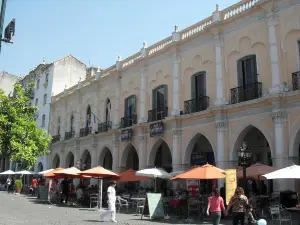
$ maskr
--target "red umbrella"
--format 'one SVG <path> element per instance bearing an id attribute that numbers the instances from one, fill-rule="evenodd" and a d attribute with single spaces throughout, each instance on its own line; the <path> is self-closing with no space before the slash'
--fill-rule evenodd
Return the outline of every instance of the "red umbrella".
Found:
<path id="1" fill-rule="evenodd" d="M 120 173 L 119 174 L 120 178 L 115 181 L 122 182 L 135 182 L 144 180 L 148 180 L 150 178 L 148 177 L 142 176 L 138 176 L 136 175 L 136 171 L 131 169 L 129 169 Z"/>

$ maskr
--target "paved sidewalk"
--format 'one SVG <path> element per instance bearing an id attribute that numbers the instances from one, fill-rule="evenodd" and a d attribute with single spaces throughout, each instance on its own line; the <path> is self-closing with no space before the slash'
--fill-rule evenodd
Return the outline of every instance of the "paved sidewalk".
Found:
<path id="1" fill-rule="evenodd" d="M 35 199 L 28 199 L 23 195 L 8 194 L 5 192 L 0 192 L 0 225 L 15 225 L 19 224 L 38 225 L 89 225 L 100 224 L 104 225 L 113 223 L 109 222 L 99 222 L 100 212 L 87 209 L 82 209 L 71 207 L 67 207 L 51 205 L 36 201 Z M 149 224 L 154 225 L 163 224 L 186 224 L 184 222 L 171 220 L 172 221 L 151 221 L 147 218 L 140 220 L 140 217 L 128 214 L 122 214 L 118 213 L 117 216 L 118 224 L 131 225 L 145 225 Z M 231 221 L 227 221 L 223 220 L 221 224 L 226 225 L 232 224 Z M 206 222 L 202 222 L 202 224 L 211 224 L 208 219 Z M 200 222 L 193 222 L 190 224 L 200 224 Z"/>

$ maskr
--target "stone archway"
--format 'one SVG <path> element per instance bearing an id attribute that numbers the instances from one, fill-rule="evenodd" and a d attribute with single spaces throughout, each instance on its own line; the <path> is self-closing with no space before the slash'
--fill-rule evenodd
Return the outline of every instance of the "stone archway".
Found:
<path id="1" fill-rule="evenodd" d="M 112 170 L 113 163 L 113 159 L 111 151 L 108 147 L 105 146 L 102 150 L 99 157 L 99 165 L 105 168 L 105 169 Z"/>
<path id="2" fill-rule="evenodd" d="M 65 163 L 67 164 L 65 164 L 67 168 L 74 167 L 75 165 L 74 158 L 74 154 L 71 152 L 69 152 L 66 158 L 66 162 Z"/>
<path id="3" fill-rule="evenodd" d="M 213 148 L 209 140 L 203 135 L 199 133 L 197 133 L 190 141 L 186 149 L 186 151 L 184 157 L 184 165 L 185 167 L 189 167 L 195 165 L 202 165 L 208 163 L 214 165 L 215 165 L 215 157 L 214 153 Z"/>
<path id="4" fill-rule="evenodd" d="M 153 146 L 150 153 L 148 160 L 148 167 L 153 167 L 162 168 L 166 170 L 168 172 L 172 172 L 173 170 L 172 160 L 172 156 L 170 148 L 166 141 L 160 138 L 159 138 Z"/>
<path id="5" fill-rule="evenodd" d="M 42 162 L 39 162 L 37 168 L 37 172 L 40 172 L 44 170 Z"/>
<path id="6" fill-rule="evenodd" d="M 138 154 L 135 147 L 134 147 L 132 143 L 128 143 L 124 150 L 122 155 L 120 164 L 121 170 L 133 169 L 134 170 L 139 170 L 139 159 Z"/>
<path id="7" fill-rule="evenodd" d="M 56 154 L 53 160 L 52 167 L 52 168 L 56 169 L 54 168 L 59 168 L 60 166 L 60 158 L 58 154 Z"/>
<path id="8" fill-rule="evenodd" d="M 91 155 L 89 151 L 87 150 L 85 150 L 81 158 L 80 163 L 80 170 L 87 170 L 91 168 Z"/>

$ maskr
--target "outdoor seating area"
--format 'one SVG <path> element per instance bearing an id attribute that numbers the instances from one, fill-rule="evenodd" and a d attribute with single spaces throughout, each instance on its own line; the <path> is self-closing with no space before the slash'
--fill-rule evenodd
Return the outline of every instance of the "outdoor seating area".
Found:
<path id="1" fill-rule="evenodd" d="M 113 180 L 117 182 L 116 193 L 116 209 L 118 213 L 129 213 L 138 216 L 146 215 L 144 210 L 149 204 L 149 193 L 157 194 L 162 205 L 163 219 L 169 219 L 172 217 L 181 220 L 203 221 L 207 217 L 206 213 L 208 205 L 208 199 L 211 195 L 212 191 L 217 188 L 218 180 L 225 180 L 224 186 L 220 188 L 221 195 L 228 205 L 229 199 L 227 199 L 230 193 L 226 190 L 229 173 L 212 165 L 206 164 L 207 165 L 193 167 L 184 172 L 176 173 L 171 174 L 160 168 L 152 168 L 136 171 L 130 169 L 117 174 L 102 167 L 96 167 L 85 171 L 81 171 L 74 167 L 65 169 L 59 168 L 43 171 L 37 174 L 30 172 L 22 172 L 21 180 L 33 191 L 19 191 L 27 196 L 31 195 L 39 200 L 47 202 L 51 204 L 64 205 L 99 209 L 107 206 L 107 197 L 106 193 L 109 181 Z M 236 187 L 240 181 L 246 184 L 244 188 L 250 204 L 253 208 L 253 214 L 256 219 L 265 218 L 269 220 L 287 223 L 291 222 L 293 218 L 299 216 L 300 211 L 299 202 L 299 195 L 296 193 L 270 193 L 265 184 L 268 180 L 279 179 L 298 179 L 300 172 L 300 166 L 293 166 L 279 170 L 262 164 L 255 164 L 246 168 L 246 176 L 243 175 L 241 167 L 235 170 L 236 182 Z M 1 176 L 18 177 L 21 173 L 10 171 L 6 171 L 0 175 Z M 35 182 L 34 179 L 38 179 L 36 186 L 33 186 Z M 289 204 L 282 204 L 288 199 Z M 31 184 L 27 179 L 32 178 Z M 7 186 L 2 188 L 7 190 Z"/>

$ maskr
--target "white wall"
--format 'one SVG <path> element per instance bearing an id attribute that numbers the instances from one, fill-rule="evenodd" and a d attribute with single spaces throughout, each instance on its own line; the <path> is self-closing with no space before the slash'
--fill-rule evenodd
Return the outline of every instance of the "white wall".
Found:
<path id="1" fill-rule="evenodd" d="M 9 95 L 10 93 L 12 94 L 14 89 L 14 85 L 18 80 L 20 78 L 14 75 L 8 74 L 7 72 L 3 72 L 1 73 L 0 74 L 0 89 L 2 89 L 4 91 L 5 95 Z"/>

